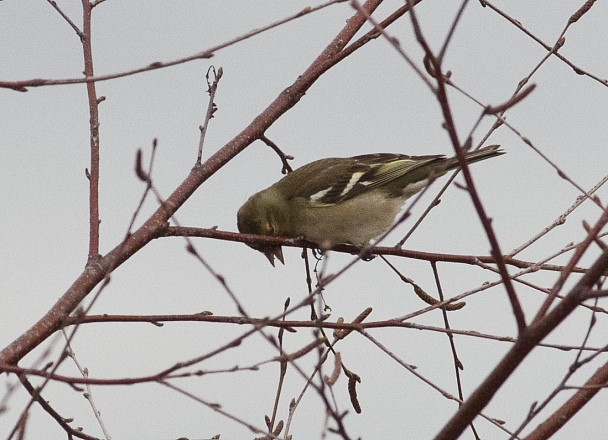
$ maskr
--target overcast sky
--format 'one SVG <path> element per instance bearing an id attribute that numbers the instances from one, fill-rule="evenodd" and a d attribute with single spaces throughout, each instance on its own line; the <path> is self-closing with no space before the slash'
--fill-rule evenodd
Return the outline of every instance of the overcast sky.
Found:
<path id="1" fill-rule="evenodd" d="M 149 159 L 153 138 L 159 142 L 152 180 L 165 197 L 187 176 L 196 159 L 200 126 L 207 106 L 205 72 L 212 65 L 225 71 L 215 98 L 218 109 L 207 131 L 204 159 L 234 137 L 305 70 L 354 12 L 347 1 L 311 14 L 217 52 L 214 57 L 97 84 L 97 94 L 106 98 L 100 106 L 101 179 L 100 183 L 101 253 L 106 254 L 122 240 L 144 188 L 133 171 L 137 148 Z M 0 347 L 5 347 L 40 318 L 85 268 L 88 246 L 89 115 L 85 85 L 30 88 L 26 94 L 0 88 L 0 295 Z M 380 152 L 454 155 L 439 108 L 427 86 L 386 40 L 378 38 L 322 76 L 298 104 L 268 129 L 267 136 L 293 157 L 294 168 L 320 158 Z M 316 4 L 302 1 L 260 1 L 224 2 L 107 0 L 93 11 L 93 49 L 96 74 L 108 74 L 195 54 Z M 552 57 L 531 77 L 536 91 L 507 113 L 507 121 L 584 190 L 589 190 L 608 173 L 608 87 Z M 458 407 L 401 366 L 362 335 L 352 334 L 337 346 L 347 367 L 363 378 L 358 390 L 363 412 L 359 416 L 351 409 L 344 375 L 333 389 L 351 437 L 431 439 Z M 505 125 L 492 133 L 486 144 L 501 144 L 507 154 L 472 166 L 474 180 L 504 253 L 509 253 L 546 228 L 573 204 L 580 192 Z M 91 314 L 190 314 L 208 310 L 217 315 L 238 316 L 237 308 L 222 287 L 186 250 L 182 238 L 163 238 L 152 242 L 112 274 L 112 281 L 91 310 Z M 81 326 L 72 345 L 80 362 L 96 379 L 144 376 L 209 352 L 248 330 L 245 326 L 184 322 L 163 325 L 102 323 Z M 544 48 L 491 9 L 471 0 L 456 30 L 444 63 L 454 83 L 485 105 L 503 103 L 546 54 Z M 93 387 L 94 399 L 113 439 L 206 439 L 220 433 L 223 440 L 256 437 L 246 427 L 164 386 L 150 384 L 125 387 Z M 0 1 L 0 80 L 78 78 L 83 70 L 81 45 L 74 31 L 46 1 Z M 257 318 L 280 315 L 287 297 L 298 303 L 308 294 L 300 249 L 284 249 L 285 265 L 273 269 L 262 255 L 240 243 L 194 239 L 198 251 L 226 281 L 248 314 Z M 281 178 L 281 163 L 274 151 L 257 141 L 202 185 L 175 216 L 181 225 L 236 231 L 236 212 L 249 196 Z M 378 259 L 356 265 L 324 290 L 332 321 L 342 316 L 349 322 L 368 306 L 374 308 L 369 322 L 401 317 L 427 306 Z M 257 371 L 214 374 L 172 382 L 208 402 L 219 402 L 227 412 L 262 430 L 265 414 L 271 415 L 279 374 L 278 363 L 269 363 Z M 490 246 L 467 193 L 454 184 L 404 246 L 409 249 L 450 254 L 488 255 Z M 555 388 L 575 358 L 575 352 L 538 347 L 483 412 L 516 430 L 534 401 L 542 401 Z M 395 328 L 370 330 L 371 335 L 442 390 L 458 395 L 448 337 L 438 332 Z M 578 67 L 600 78 L 608 78 L 608 5 L 601 1 L 568 30 L 560 53 Z M 452 328 L 515 337 L 516 327 L 504 289 L 500 285 L 468 297 L 466 308 L 449 314 Z M 582 1 L 538 2 L 495 0 L 495 4 L 551 46 Z M 462 335 L 455 338 L 466 399 L 512 344 Z M 586 237 L 581 221 L 594 223 L 602 211 L 587 201 L 565 223 L 517 256 L 535 263 Z M 61 414 L 93 436 L 104 436 L 83 396 L 64 384 L 50 384 L 43 395 Z M 191 369 L 215 370 L 249 366 L 276 356 L 278 352 L 258 334 L 237 347 Z M 461 2 L 423 0 L 417 9 L 423 31 L 435 49 L 440 48 Z M 606 397 L 600 394 L 554 438 L 599 438 L 606 435 Z M 445 296 L 450 298 L 500 278 L 475 266 L 438 264 Z M 308 390 L 289 428 L 295 439 L 322 438 L 325 408 L 316 393 Z M 449 96 L 461 140 L 469 135 L 483 108 L 453 88 Z M 548 340 L 580 347 L 591 320 L 590 310 L 580 308 Z M 390 260 L 434 297 L 438 296 L 429 263 L 398 258 Z M 65 439 L 58 425 L 35 404 L 25 438 Z M 388 29 L 421 69 L 422 56 L 407 15 Z M 28 399 L 25 391 L 17 386 L 0 415 L 0 433 L 9 433 Z M 290 367 L 278 409 L 278 418 L 287 420 L 290 400 L 302 392 L 304 379 Z M 52 338 L 20 363 L 24 367 L 56 359 L 63 341 Z M 438 181 L 412 212 L 413 216 L 384 242 L 395 244 L 409 229 L 446 180 Z M 531 319 L 545 295 L 522 284 L 515 284 L 527 318 Z M 285 351 L 294 352 L 313 340 L 311 330 L 285 334 Z M 605 346 L 607 315 L 600 313 L 587 345 Z M 480 418 L 475 422 L 482 439 L 508 439 L 508 434 Z M 80 1 L 58 0 L 59 6 L 81 27 Z M 550 287 L 559 274 L 545 271 L 524 278 L 537 286 Z M 444 327 L 440 310 L 409 320 L 417 324 Z M 606 360 L 600 356 L 570 382 L 578 386 Z M 337 271 L 353 258 L 349 256 L 329 254 L 328 271 Z M 387 0 L 374 16 L 380 20 L 404 2 Z M 309 375 L 318 358 L 314 351 L 297 363 Z M 494 121 L 487 117 L 471 135 L 478 143 Z M 58 370 L 64 375 L 79 376 L 71 361 Z M 144 205 L 141 220 L 157 208 L 152 198 Z M 288 319 L 308 320 L 309 310 L 301 309 Z M 563 392 L 548 409 L 556 409 L 570 394 Z M 15 376 L 2 376 L 3 387 L 17 384 Z M 530 430 L 551 413 L 547 410 L 531 423 Z M 588 265 L 599 252 L 595 249 L 581 264 Z M 571 254 L 550 261 L 563 265 Z M 606 206 L 607 190 L 597 192 Z M 323 370 L 330 375 L 333 359 Z"/>

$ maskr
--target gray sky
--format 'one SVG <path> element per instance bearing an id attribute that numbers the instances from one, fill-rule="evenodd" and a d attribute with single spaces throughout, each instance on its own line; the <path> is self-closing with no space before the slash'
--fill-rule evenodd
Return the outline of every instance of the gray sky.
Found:
<path id="1" fill-rule="evenodd" d="M 153 138 L 159 139 L 153 181 L 165 197 L 184 179 L 196 160 L 199 131 L 207 104 L 205 74 L 210 64 L 225 70 L 215 99 L 219 109 L 209 127 L 204 153 L 207 158 L 235 136 L 313 61 L 354 12 L 346 1 L 221 50 L 212 58 L 96 84 L 98 95 L 107 97 L 100 107 L 101 173 L 101 254 L 109 252 L 123 237 L 144 187 L 132 171 L 138 147 L 149 157 Z M 31 88 L 26 94 L 0 88 L 0 237 L 1 347 L 5 347 L 44 314 L 83 270 L 88 247 L 88 218 L 89 116 L 84 85 Z M 268 130 L 267 136 L 293 157 L 294 168 L 323 157 L 381 152 L 454 155 L 436 100 L 414 71 L 382 37 L 326 73 L 294 107 Z M 107 0 L 93 12 L 93 45 L 96 74 L 114 73 L 194 54 L 315 4 L 300 1 L 186 2 Z M 507 113 L 507 121 L 581 187 L 588 190 L 607 174 L 607 87 L 552 57 L 532 76 L 537 90 Z M 337 346 L 346 365 L 363 379 L 358 388 L 363 414 L 356 415 L 349 404 L 344 375 L 333 388 L 341 410 L 351 411 L 344 421 L 352 438 L 432 438 L 458 406 L 411 374 L 361 335 L 352 334 Z M 580 193 L 504 125 L 487 142 L 501 144 L 508 154 L 473 166 L 474 180 L 504 253 L 512 251 L 548 226 L 571 205 Z M 166 238 L 154 241 L 117 270 L 90 313 L 131 315 L 211 312 L 234 317 L 238 312 L 225 291 L 185 250 L 182 238 Z M 184 322 L 157 327 L 146 324 L 91 324 L 80 327 L 73 345 L 80 363 L 97 379 L 147 375 L 218 348 L 247 329 L 236 325 Z M 489 8 L 470 2 L 450 44 L 445 64 L 456 84 L 485 105 L 503 103 L 546 54 L 543 48 Z M 159 384 L 94 388 L 94 399 L 113 438 L 173 439 L 178 437 L 235 439 L 256 437 L 247 428 Z M 83 68 L 80 42 L 73 31 L 47 2 L 26 0 L 0 2 L 0 80 L 79 78 Z M 197 249 L 218 273 L 222 274 L 246 311 L 254 317 L 278 316 L 287 297 L 295 304 L 307 295 L 299 249 L 285 249 L 286 265 L 273 269 L 262 255 L 239 243 L 196 239 Z M 281 164 L 275 153 L 257 141 L 205 183 L 176 215 L 181 225 L 236 231 L 236 211 L 249 196 L 280 179 Z M 351 320 L 367 307 L 374 308 L 369 320 L 395 319 L 427 306 L 379 260 L 357 264 L 325 290 L 325 299 L 332 310 L 330 320 Z M 271 363 L 256 371 L 214 374 L 173 382 L 262 430 L 265 415 L 272 412 L 279 364 Z M 429 252 L 487 255 L 490 247 L 467 193 L 453 185 L 404 247 Z M 558 385 L 576 354 L 541 347 L 536 349 L 483 412 L 515 429 L 525 417 L 532 402 L 543 399 Z M 438 332 L 380 328 L 369 333 L 434 384 L 456 396 L 453 362 L 446 335 Z M 581 68 L 601 78 L 607 78 L 606 4 L 600 1 L 566 33 L 566 43 L 559 52 Z M 468 297 L 466 307 L 449 315 L 452 328 L 515 337 L 516 327 L 504 289 L 498 286 Z M 545 43 L 553 45 L 569 17 L 583 2 L 494 1 Z M 507 342 L 456 336 L 465 397 L 471 393 L 511 345 Z M 596 222 L 601 210 L 587 201 L 566 222 L 517 256 L 525 261 L 538 261 L 585 237 L 581 221 Z M 50 384 L 44 395 L 64 417 L 70 417 L 90 435 L 103 436 L 84 398 L 64 384 Z M 209 370 L 253 365 L 278 353 L 259 335 L 195 368 Z M 425 1 L 417 9 L 424 32 L 435 49 L 441 46 L 459 3 Z M 554 438 L 598 438 L 606 433 L 605 397 L 600 395 Z M 474 266 L 438 264 L 446 297 L 453 297 L 499 277 Z M 289 431 L 297 439 L 322 438 L 325 409 L 315 392 L 307 391 Z M 547 339 L 553 343 L 581 345 L 592 314 L 581 308 Z M 453 89 L 449 95 L 461 139 L 468 135 L 483 109 Z M 402 272 L 437 297 L 433 275 L 428 262 L 392 258 Z M 53 420 L 36 406 L 31 415 L 26 438 L 66 438 Z M 408 16 L 389 29 L 420 68 L 422 50 L 416 45 Z M 27 400 L 24 390 L 16 388 L 0 418 L 0 433 L 9 432 Z M 305 381 L 290 367 L 277 417 L 287 419 L 289 401 L 300 393 Z M 413 217 L 386 240 L 387 246 L 399 241 L 441 187 L 442 179 L 413 210 Z M 515 284 L 528 319 L 532 318 L 545 295 L 521 284 Z M 285 350 L 294 352 L 312 340 L 309 329 L 285 335 Z M 32 366 L 48 346 L 55 349 L 44 361 L 55 358 L 62 341 L 52 338 L 19 364 Z M 507 439 L 509 435 L 479 418 L 475 424 L 483 439 Z M 601 313 L 587 345 L 597 347 L 605 345 L 606 315 Z M 442 314 L 436 310 L 410 320 L 419 324 L 443 327 Z M 526 280 L 547 288 L 558 278 L 555 271 L 525 276 Z M 81 21 L 80 1 L 57 2 L 78 26 Z M 571 384 L 579 385 L 604 362 L 602 357 L 575 376 Z M 328 271 L 337 271 L 352 257 L 330 254 Z M 297 363 L 309 375 L 317 359 L 314 352 Z M 375 16 L 380 19 L 404 2 L 387 1 Z M 478 143 L 493 121 L 487 117 L 472 135 Z M 79 376 L 73 363 L 65 362 L 60 373 Z M 143 218 L 158 206 L 150 199 L 142 211 Z M 571 394 L 562 393 L 548 408 L 553 410 Z M 305 308 L 290 318 L 308 319 Z M 15 378 L 2 376 L 3 384 L 16 384 Z M 530 426 L 534 427 L 551 412 L 544 412 Z M 606 188 L 597 193 L 606 205 Z M 597 249 L 582 262 L 589 265 Z M 564 264 L 569 255 L 551 261 Z"/>

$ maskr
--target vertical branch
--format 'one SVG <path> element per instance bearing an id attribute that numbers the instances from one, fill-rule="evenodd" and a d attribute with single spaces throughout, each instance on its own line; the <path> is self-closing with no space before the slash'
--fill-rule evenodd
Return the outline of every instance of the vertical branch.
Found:
<path id="1" fill-rule="evenodd" d="M 524 313 L 512 283 L 497 239 L 491 224 L 491 220 L 487 215 L 479 197 L 470 172 L 461 143 L 458 137 L 456 126 L 448 99 L 442 64 L 443 60 L 435 56 L 423 34 L 414 9 L 413 0 L 406 0 L 411 7 L 410 16 L 417 41 L 425 53 L 425 65 L 428 71 L 436 80 L 437 86 L 434 90 L 445 120 L 444 127 L 448 134 L 456 153 L 466 185 L 470 197 L 482 224 L 491 247 L 491 251 L 502 279 L 507 294 L 511 304 L 520 335 L 525 329 L 526 323 Z M 456 21 L 452 26 L 451 35 L 457 23 Z M 460 18 L 459 14 L 456 19 Z"/>
<path id="2" fill-rule="evenodd" d="M 99 183 L 99 129 L 98 106 L 99 102 L 96 93 L 95 82 L 86 82 L 87 88 L 90 117 L 90 141 L 91 157 L 90 169 L 87 173 L 89 184 L 89 219 L 90 227 L 88 260 L 91 261 L 99 256 Z M 87 0 L 82 0 L 83 10 L 83 31 L 81 37 L 81 41 L 83 46 L 84 64 L 84 71 L 85 77 L 94 77 L 91 38 L 91 20 L 92 4 Z"/>
<path id="3" fill-rule="evenodd" d="M 221 67 L 216 71 L 214 66 L 210 66 L 207 72 L 206 77 L 208 87 L 209 101 L 204 122 L 199 128 L 201 133 L 200 137 L 198 155 L 196 164 L 199 165 L 201 164 L 204 140 L 209 122 L 217 109 L 217 107 L 214 101 L 219 81 L 223 74 L 223 70 Z M 213 81 L 210 81 L 210 75 L 213 74 Z"/>

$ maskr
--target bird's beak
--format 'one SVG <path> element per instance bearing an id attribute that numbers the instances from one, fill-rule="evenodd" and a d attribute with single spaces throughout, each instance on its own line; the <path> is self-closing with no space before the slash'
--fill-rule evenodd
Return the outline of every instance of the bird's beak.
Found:
<path id="1" fill-rule="evenodd" d="M 268 248 L 262 251 L 269 261 L 273 267 L 275 266 L 274 261 L 275 256 L 282 264 L 284 264 L 284 260 L 282 252 L 282 248 L 279 246 L 275 247 Z"/>

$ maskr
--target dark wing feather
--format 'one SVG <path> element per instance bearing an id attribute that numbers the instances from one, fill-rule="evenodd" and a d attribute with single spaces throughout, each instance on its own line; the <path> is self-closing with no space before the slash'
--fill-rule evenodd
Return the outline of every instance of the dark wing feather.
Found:
<path id="1" fill-rule="evenodd" d="M 405 155 L 381 153 L 344 158 L 329 158 L 313 162 L 298 169 L 283 178 L 277 184 L 291 189 L 290 194 L 285 194 L 287 198 L 300 197 L 310 199 L 320 206 L 339 203 L 357 196 L 367 191 L 379 188 L 405 175 L 415 169 L 437 160 L 441 160 L 445 157 L 441 155 L 410 157 Z"/>
<path id="2" fill-rule="evenodd" d="M 427 179 L 434 173 L 436 178 L 450 170 L 458 167 L 457 157 L 448 158 L 443 155 L 412 156 L 384 153 L 377 153 L 345 158 L 329 158 L 316 161 L 302 167 L 289 174 L 274 185 L 281 186 L 281 194 L 288 199 L 297 198 L 304 198 L 312 201 L 312 205 L 324 206 L 340 203 L 358 196 L 368 191 L 383 188 L 389 197 L 399 197 L 408 185 Z M 497 144 L 470 152 L 466 156 L 469 163 L 504 154 Z"/>

